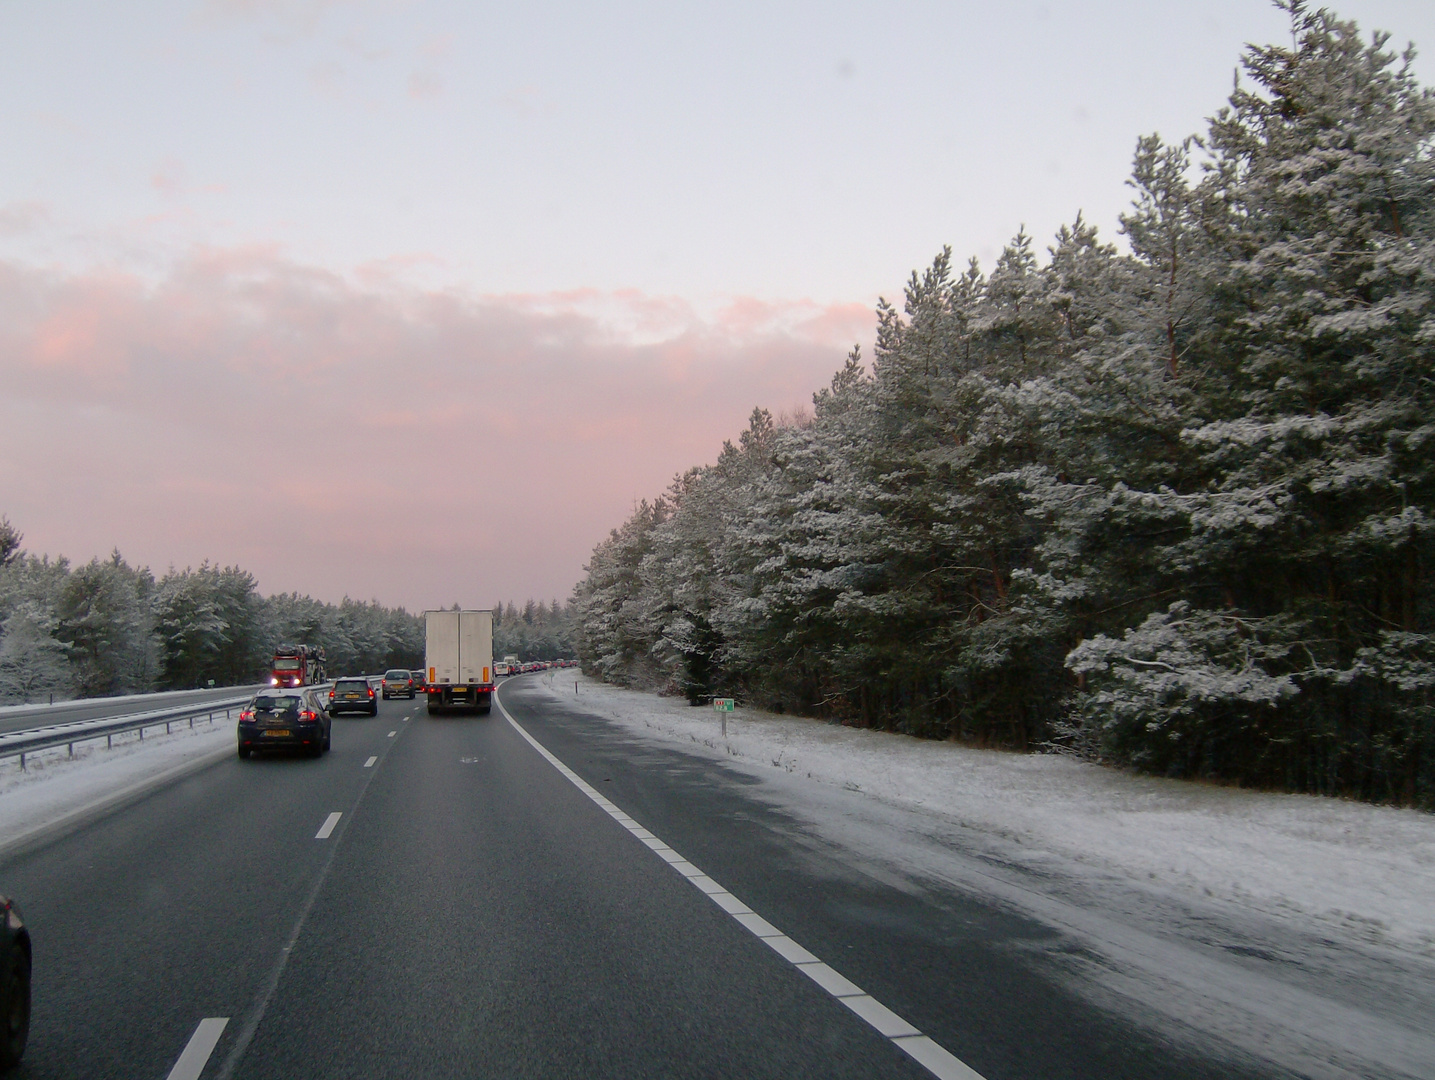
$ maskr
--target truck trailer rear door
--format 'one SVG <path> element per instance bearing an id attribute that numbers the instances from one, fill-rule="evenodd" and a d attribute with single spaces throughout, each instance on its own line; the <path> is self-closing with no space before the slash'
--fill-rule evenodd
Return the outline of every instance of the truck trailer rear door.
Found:
<path id="1" fill-rule="evenodd" d="M 461 611 L 459 615 L 459 681 L 465 684 L 487 684 L 492 682 L 492 615 L 490 611 Z"/>
<path id="2" fill-rule="evenodd" d="M 460 656 L 460 612 L 455 611 L 435 610 L 426 612 L 426 674 L 430 685 L 461 684 L 466 681 L 461 675 Z"/>

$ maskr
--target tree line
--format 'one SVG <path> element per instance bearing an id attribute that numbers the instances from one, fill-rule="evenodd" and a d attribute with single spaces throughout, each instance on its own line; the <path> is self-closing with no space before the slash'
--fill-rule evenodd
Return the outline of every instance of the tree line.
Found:
<path id="1" fill-rule="evenodd" d="M 511 601 L 494 605 L 494 652 L 497 658 L 513 654 L 524 661 L 565 659 L 575 656 L 572 634 L 573 614 L 571 605 L 562 605 L 555 599 L 547 606 L 530 598 L 520 609 Z"/>
<path id="2" fill-rule="evenodd" d="M 1155 773 L 1435 807 L 1435 618 L 1430 581 L 1435 497 L 1435 94 L 1417 83 L 1409 61 L 1330 13 L 1290 1 L 1291 45 L 1247 47 L 1237 88 L 1201 134 L 1172 143 L 1153 135 L 1137 141 L 1120 252 L 1078 215 L 1040 256 L 1023 230 L 990 269 L 954 267 L 949 249 L 907 282 L 902 308 L 881 301 L 870 371 L 855 348 L 806 416 L 777 423 L 762 408 L 712 465 L 691 469 L 596 546 L 574 598 L 574 641 L 586 670 L 607 680 L 690 696 L 732 695 L 777 710 L 987 746 L 1058 749 Z"/>
<path id="3" fill-rule="evenodd" d="M 73 568 L 67 559 L 25 553 L 21 535 L 7 519 L 0 519 L 0 705 L 187 688 L 246 684 L 264 677 L 279 642 L 307 642 L 325 647 L 330 674 L 375 672 L 390 667 L 415 667 L 422 662 L 424 640 L 423 617 L 373 603 L 346 599 L 336 606 L 294 593 L 260 597 L 252 574 L 240 568 L 205 565 L 155 576 L 148 567 L 133 567 L 118 553 Z"/>

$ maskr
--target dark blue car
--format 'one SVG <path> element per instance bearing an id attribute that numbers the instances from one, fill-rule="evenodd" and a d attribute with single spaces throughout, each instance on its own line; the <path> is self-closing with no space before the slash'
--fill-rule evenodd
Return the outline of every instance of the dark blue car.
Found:
<path id="1" fill-rule="evenodd" d="M 30 938 L 18 907 L 8 897 L 0 896 L 0 914 L 3 918 L 3 928 L 0 932 L 0 962 L 4 963 L 0 970 L 0 1070 L 7 1070 L 17 1065 L 24 1053 L 28 1037 L 30 1013 L 31 948 Z"/>
<path id="2" fill-rule="evenodd" d="M 316 691 L 306 688 L 275 688 L 258 692 L 240 714 L 237 728 L 238 756 L 245 760 L 252 754 L 284 749 L 300 751 L 316 758 L 330 748 L 331 721 L 324 701 Z"/>

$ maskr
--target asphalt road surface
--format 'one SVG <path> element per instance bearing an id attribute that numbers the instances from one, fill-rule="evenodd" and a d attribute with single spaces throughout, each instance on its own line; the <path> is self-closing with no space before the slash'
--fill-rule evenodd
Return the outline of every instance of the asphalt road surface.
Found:
<path id="1" fill-rule="evenodd" d="M 518 679 L 505 684 L 500 698 L 518 725 L 612 808 L 594 801 L 496 709 L 490 716 L 427 716 L 422 702 L 384 701 L 377 717 L 336 717 L 332 752 L 322 758 L 227 759 L 0 863 L 0 890 L 19 898 L 34 934 L 36 983 L 30 1050 L 17 1078 L 155 1078 L 623 1077 L 931 1077 L 901 1043 L 917 1029 L 986 1080 L 1147 1077 L 1169 1080 L 1289 1075 L 1191 1051 L 1067 992 L 1022 956 L 1051 931 L 968 896 L 913 889 L 848 866 L 838 852 L 800 843 L 780 813 L 753 796 L 739 775 L 624 736 L 619 729 Z M 731 914 L 693 882 L 685 859 L 761 919 Z M 823 987 L 829 968 L 870 996 L 843 1000 Z M 761 936 L 771 929 L 802 948 L 786 957 Z M 881 1005 L 876 1028 L 858 1012 Z"/>

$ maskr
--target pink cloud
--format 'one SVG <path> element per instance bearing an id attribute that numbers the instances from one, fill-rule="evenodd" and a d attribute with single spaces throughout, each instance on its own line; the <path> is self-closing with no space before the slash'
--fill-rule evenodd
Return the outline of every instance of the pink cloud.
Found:
<path id="1" fill-rule="evenodd" d="M 455 39 L 455 35 L 451 33 L 443 33 L 429 36 L 420 49 L 421 54 L 431 61 L 440 61 L 448 59 L 452 54 Z"/>
<path id="2" fill-rule="evenodd" d="M 50 209 L 46 204 L 36 201 L 17 201 L 0 206 L 0 236 L 25 234 L 47 223 L 51 220 Z"/>
<path id="3" fill-rule="evenodd" d="M 442 96 L 445 86 L 442 78 L 433 72 L 423 71 L 417 71 L 410 74 L 408 81 L 408 95 L 412 98 L 418 100 L 431 100 Z"/>
<path id="4" fill-rule="evenodd" d="M 186 178 L 186 171 L 182 162 L 174 158 L 167 158 L 159 163 L 151 177 L 150 184 L 163 198 L 174 199 L 183 194 Z"/>
<path id="5" fill-rule="evenodd" d="M 118 544 L 128 557 L 161 567 L 209 558 L 253 569 L 265 591 L 299 589 L 332 599 L 348 594 L 415 606 L 567 594 L 594 544 L 626 516 L 636 498 L 656 496 L 677 472 L 714 458 L 724 439 L 737 436 L 754 404 L 788 411 L 826 383 L 855 339 L 870 337 L 872 318 L 860 305 L 778 304 L 735 297 L 706 317 L 678 298 L 590 291 L 504 297 L 405 287 L 395 278 L 344 277 L 286 260 L 270 248 L 200 250 L 156 284 L 118 273 L 68 275 L 0 262 L 0 473 L 6 513 L 26 534 L 31 549 L 87 558 Z M 276 531 L 276 513 L 301 525 Z M 405 509 L 388 509 L 401 492 Z"/>

